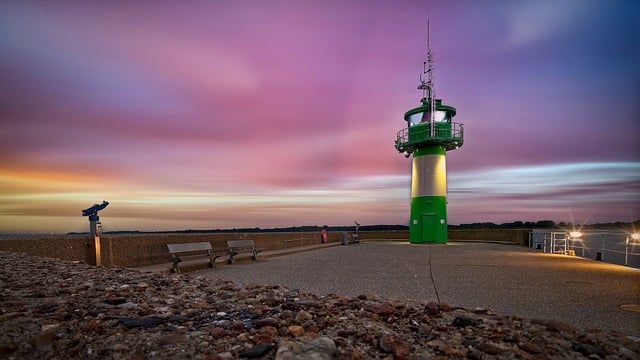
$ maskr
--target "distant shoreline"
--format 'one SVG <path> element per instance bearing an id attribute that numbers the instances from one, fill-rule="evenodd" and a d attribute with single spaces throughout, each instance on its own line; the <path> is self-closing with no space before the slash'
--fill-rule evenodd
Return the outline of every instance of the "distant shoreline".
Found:
<path id="1" fill-rule="evenodd" d="M 488 222 L 452 225 L 448 225 L 448 230 L 508 229 L 562 229 L 567 231 L 580 230 L 614 230 L 632 232 L 640 231 L 640 220 L 629 222 L 617 222 L 586 224 L 575 224 L 562 222 L 556 223 L 550 220 L 535 221 L 520 221 L 498 224 Z M 152 231 L 136 230 L 128 230 L 106 231 L 102 233 L 105 235 L 163 234 L 195 234 L 218 233 L 266 233 L 289 232 L 318 232 L 324 229 L 328 231 L 355 231 L 355 225 L 328 226 L 305 225 L 301 226 L 268 228 L 257 228 L 205 229 L 161 230 Z M 84 232 L 50 233 L 0 233 L 0 239 L 25 237 L 58 236 L 85 236 L 91 234 L 88 231 Z M 379 224 L 377 225 L 359 225 L 359 231 L 409 230 L 409 225 L 389 225 Z"/>

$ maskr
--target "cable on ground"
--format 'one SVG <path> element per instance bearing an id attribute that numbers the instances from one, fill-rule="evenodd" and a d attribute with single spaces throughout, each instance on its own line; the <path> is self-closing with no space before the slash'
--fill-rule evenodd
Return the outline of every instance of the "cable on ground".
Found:
<path id="1" fill-rule="evenodd" d="M 438 303 L 440 303 L 439 295 L 435 282 L 432 269 L 431 256 L 431 243 L 429 243 L 428 246 L 428 264 L 431 281 L 436 297 Z"/>

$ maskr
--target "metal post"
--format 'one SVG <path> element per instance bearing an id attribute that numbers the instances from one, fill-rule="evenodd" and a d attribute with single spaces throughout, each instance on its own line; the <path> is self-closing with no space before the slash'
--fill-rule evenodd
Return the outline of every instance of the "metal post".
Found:
<path id="1" fill-rule="evenodd" d="M 570 245 L 570 249 L 573 253 L 574 256 L 575 254 L 575 248 L 576 250 L 575 243 L 575 238 L 574 238 L 570 236 L 569 238 L 571 242 Z"/>
<path id="2" fill-rule="evenodd" d="M 95 259 L 90 259 L 94 261 L 92 261 L 92 265 L 101 266 L 101 243 L 100 239 L 101 231 L 101 225 L 98 219 L 94 220 L 90 216 L 90 224 L 91 236 L 93 240 L 92 247 L 93 247 L 92 256 L 95 256 Z M 99 218 L 96 215 L 95 218 Z"/>
<path id="3" fill-rule="evenodd" d="M 602 239 L 602 250 L 601 259 L 599 260 L 604 261 L 606 260 L 604 260 L 605 244 L 605 238 L 604 234 L 601 235 Z"/>

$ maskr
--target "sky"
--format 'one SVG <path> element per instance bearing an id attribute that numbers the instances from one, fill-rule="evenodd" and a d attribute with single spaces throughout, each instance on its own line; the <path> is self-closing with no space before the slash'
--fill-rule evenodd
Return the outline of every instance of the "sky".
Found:
<path id="1" fill-rule="evenodd" d="M 396 133 L 406 127 L 404 112 L 420 105 L 419 76 L 426 57 L 427 19 L 430 23 L 430 45 L 435 57 L 435 88 L 438 99 L 458 110 L 454 121 L 464 124 L 464 146 L 448 153 L 448 224 L 550 220 L 585 223 L 640 220 L 640 65 L 640 3 L 629 0 L 512 0 L 396 1 L 388 0 L 222 1 L 2 1 L 0 10 L 0 233 L 59 233 L 89 230 L 81 210 L 107 199 L 111 204 L 99 214 L 104 230 L 161 230 L 289 227 L 302 225 L 407 224 L 409 217 L 411 161 L 394 149 Z"/>

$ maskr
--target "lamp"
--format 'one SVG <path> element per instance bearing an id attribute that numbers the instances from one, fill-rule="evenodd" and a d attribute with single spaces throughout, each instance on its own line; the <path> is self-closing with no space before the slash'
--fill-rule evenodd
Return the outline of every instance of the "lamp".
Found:
<path id="1" fill-rule="evenodd" d="M 633 233 L 627 235 L 625 241 L 625 261 L 624 265 L 628 267 L 628 257 L 630 242 L 634 243 L 639 241 L 640 239 L 640 233 Z"/>

